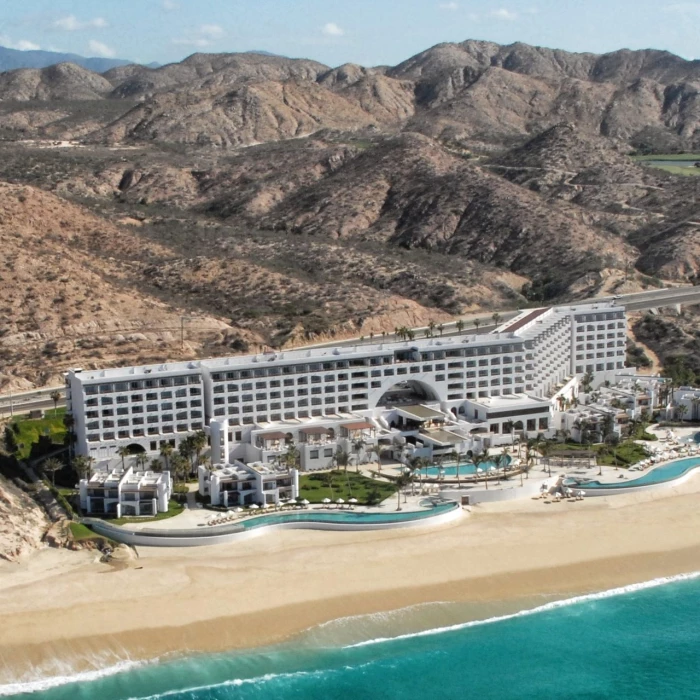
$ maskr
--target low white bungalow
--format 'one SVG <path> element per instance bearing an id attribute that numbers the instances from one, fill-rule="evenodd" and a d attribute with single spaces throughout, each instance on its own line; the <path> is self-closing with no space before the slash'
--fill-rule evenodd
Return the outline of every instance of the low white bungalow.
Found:
<path id="1" fill-rule="evenodd" d="M 115 517 L 136 516 L 152 516 L 159 512 L 167 512 L 169 500 L 172 493 L 172 480 L 169 472 L 134 471 L 133 466 L 128 468 L 94 472 L 89 480 L 82 479 L 79 485 L 81 509 L 86 513 L 110 515 Z"/>

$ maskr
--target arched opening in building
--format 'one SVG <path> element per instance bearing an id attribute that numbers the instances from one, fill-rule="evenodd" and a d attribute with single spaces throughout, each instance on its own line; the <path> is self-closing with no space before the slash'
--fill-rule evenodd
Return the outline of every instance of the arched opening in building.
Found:
<path id="1" fill-rule="evenodd" d="M 141 445 L 135 443 L 131 443 L 133 444 L 128 445 L 126 449 L 130 455 L 144 454 L 146 452 L 145 448 Z"/>
<path id="2" fill-rule="evenodd" d="M 513 430 L 516 431 L 521 431 L 525 428 L 522 421 L 517 421 L 513 423 Z"/>
<path id="3" fill-rule="evenodd" d="M 397 383 L 390 387 L 380 398 L 377 404 L 380 407 L 396 407 L 440 401 L 437 394 L 430 386 L 422 382 L 414 380 L 405 380 Z"/>

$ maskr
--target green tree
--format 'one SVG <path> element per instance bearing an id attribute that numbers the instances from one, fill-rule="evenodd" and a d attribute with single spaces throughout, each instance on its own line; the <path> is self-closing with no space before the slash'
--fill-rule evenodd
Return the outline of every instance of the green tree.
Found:
<path id="1" fill-rule="evenodd" d="M 170 472 L 170 460 L 174 452 L 174 448 L 172 444 L 166 441 L 160 448 L 160 454 L 164 461 L 166 470 Z"/>
<path id="2" fill-rule="evenodd" d="M 444 332 L 444 326 L 441 322 L 437 327 L 438 333 L 439 331 L 440 336 L 442 336 Z"/>
<path id="3" fill-rule="evenodd" d="M 478 332 L 478 330 L 481 324 L 481 320 L 477 318 L 473 322 L 475 328 Z"/>
<path id="4" fill-rule="evenodd" d="M 208 443 L 207 437 L 203 430 L 197 432 L 191 436 L 192 444 L 194 450 L 196 461 L 197 467 L 200 462 L 200 458 L 202 450 L 204 450 Z"/>
<path id="5" fill-rule="evenodd" d="M 81 455 L 76 455 L 72 461 L 72 466 L 76 473 L 80 479 L 87 479 L 89 482 L 92 472 L 92 465 L 94 461 L 92 457 Z"/>
<path id="6" fill-rule="evenodd" d="M 50 397 L 51 399 L 54 404 L 54 417 L 56 416 L 57 410 L 57 405 L 59 401 L 60 401 L 62 397 L 61 393 L 57 390 L 55 390 L 50 393 Z"/>
<path id="7" fill-rule="evenodd" d="M 510 462 L 510 459 L 506 448 L 503 448 L 501 453 L 496 457 L 496 467 L 503 470 L 504 480 L 507 480 L 507 469 Z"/>
<path id="8" fill-rule="evenodd" d="M 157 472 L 158 472 L 162 471 L 163 465 L 163 464 L 160 459 L 154 458 L 150 461 L 149 467 L 150 471 Z"/>
<path id="9" fill-rule="evenodd" d="M 63 468 L 64 466 L 63 462 L 56 458 L 48 458 L 43 462 L 42 467 L 43 472 L 51 474 L 51 480 L 53 485 L 55 486 L 55 473 Z"/>
<path id="10" fill-rule="evenodd" d="M 340 446 L 338 446 L 335 453 L 333 460 L 335 465 L 340 468 L 343 468 L 347 474 L 347 468 L 350 461 L 350 456 L 347 451 L 343 450 Z"/>
<path id="11" fill-rule="evenodd" d="M 499 313 L 495 311 L 492 315 L 492 319 L 493 323 L 495 326 L 499 326 L 500 324 L 501 317 Z"/>
<path id="12" fill-rule="evenodd" d="M 402 490 L 406 488 L 412 481 L 412 477 L 410 472 L 402 472 L 395 480 L 395 484 L 397 488 L 397 492 L 398 502 L 397 510 L 400 511 L 402 510 L 401 505 L 401 494 Z"/>
<path id="13" fill-rule="evenodd" d="M 457 332 L 461 334 L 463 332 L 465 325 L 464 321 L 462 319 L 458 319 L 455 325 L 456 325 Z"/>
<path id="14" fill-rule="evenodd" d="M 19 447 L 15 433 L 11 426 L 7 425 L 5 428 L 4 435 L 5 448 L 9 454 L 14 455 L 18 451 Z"/>
<path id="15" fill-rule="evenodd" d="M 188 458 L 184 456 L 179 452 L 173 454 L 170 460 L 170 467 L 171 475 L 174 481 L 180 479 L 183 483 L 188 479 L 190 468 L 190 463 Z"/>
<path id="16" fill-rule="evenodd" d="M 126 446 L 120 446 L 117 450 L 117 454 L 121 459 L 122 469 L 125 469 L 125 458 L 131 454 L 130 449 Z"/>
<path id="17" fill-rule="evenodd" d="M 458 486 L 460 486 L 460 463 L 462 456 L 457 450 L 453 450 L 450 454 L 450 460 L 455 462 L 456 468 L 456 477 Z"/>
<path id="18" fill-rule="evenodd" d="M 281 457 L 282 461 L 288 469 L 300 469 L 300 459 L 301 455 L 299 450 L 293 442 L 290 442 L 287 447 L 287 452 Z"/>
<path id="19" fill-rule="evenodd" d="M 479 466 L 482 464 L 486 464 L 489 460 L 488 450 L 483 450 L 473 454 L 472 461 L 475 467 L 475 471 L 478 473 Z M 485 487 L 488 491 L 488 472 L 485 468 L 484 473 Z"/>
<path id="20" fill-rule="evenodd" d="M 192 472 L 194 467 L 193 460 L 195 453 L 195 446 L 193 441 L 192 436 L 188 436 L 188 437 L 181 441 L 178 447 L 178 451 L 180 456 L 184 458 L 189 463 L 190 467 L 190 473 Z"/>
<path id="21" fill-rule="evenodd" d="M 682 421 L 688 410 L 687 406 L 684 404 L 680 404 L 676 407 L 675 412 L 678 420 Z"/>
<path id="22" fill-rule="evenodd" d="M 590 393 L 594 379 L 593 372 L 587 371 L 583 376 L 581 380 L 581 387 L 584 393 Z"/>

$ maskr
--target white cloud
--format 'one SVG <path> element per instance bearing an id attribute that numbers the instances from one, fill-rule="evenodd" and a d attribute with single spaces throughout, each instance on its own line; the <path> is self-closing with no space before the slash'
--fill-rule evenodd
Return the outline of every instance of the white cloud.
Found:
<path id="1" fill-rule="evenodd" d="M 174 11 L 179 9 L 179 4 L 173 0 L 163 0 L 162 5 L 163 10 L 170 12 L 170 11 Z"/>
<path id="2" fill-rule="evenodd" d="M 339 37 L 345 34 L 344 30 L 335 23 L 331 22 L 325 25 L 322 29 L 322 33 L 328 36 Z"/>
<path id="3" fill-rule="evenodd" d="M 116 56 L 116 52 L 112 48 L 105 44 L 101 42 L 94 40 L 90 40 L 88 45 L 90 50 L 91 54 L 96 56 L 108 58 L 112 58 Z"/>
<path id="4" fill-rule="evenodd" d="M 200 35 L 214 38 L 218 38 L 224 35 L 224 31 L 223 28 L 217 25 L 209 24 L 205 24 L 200 27 L 198 31 Z"/>
<path id="5" fill-rule="evenodd" d="M 39 50 L 41 46 L 31 41 L 25 39 L 15 40 L 4 34 L 0 34 L 0 46 L 7 48 L 19 50 Z"/>
<path id="6" fill-rule="evenodd" d="M 495 18 L 500 20 L 511 21 L 515 21 L 518 17 L 517 13 L 510 10 L 504 8 L 500 8 L 491 12 L 491 16 Z"/>
<path id="7" fill-rule="evenodd" d="M 75 15 L 70 15 L 59 19 L 54 22 L 53 26 L 58 29 L 65 31 L 78 31 L 88 29 L 103 29 L 109 26 L 107 21 L 103 17 L 98 17 L 84 21 L 79 21 Z"/>
<path id="8" fill-rule="evenodd" d="M 452 11 L 457 11 L 459 8 L 459 4 L 456 2 L 444 2 L 439 5 L 439 8 L 443 10 Z"/>
<path id="9" fill-rule="evenodd" d="M 24 51 L 29 50 L 39 50 L 41 47 L 37 44 L 28 40 L 18 40 L 16 48 Z"/>

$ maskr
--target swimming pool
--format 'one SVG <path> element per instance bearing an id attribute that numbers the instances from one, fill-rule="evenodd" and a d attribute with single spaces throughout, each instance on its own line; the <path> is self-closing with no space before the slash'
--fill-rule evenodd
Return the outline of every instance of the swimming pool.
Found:
<path id="1" fill-rule="evenodd" d="M 622 482 L 602 483 L 596 480 L 588 481 L 569 479 L 564 481 L 564 486 L 577 486 L 587 491 L 592 490 L 622 490 L 637 487 L 656 485 L 676 480 L 695 468 L 700 467 L 700 457 L 692 457 L 678 460 L 656 467 L 638 478 Z"/>
<path id="2" fill-rule="evenodd" d="M 421 469 L 420 471 L 423 477 L 431 478 L 440 476 L 442 474 L 446 477 L 457 477 L 457 469 L 456 465 L 450 466 L 442 466 L 432 465 Z M 464 464 L 460 464 L 459 469 L 459 476 L 470 476 L 476 474 L 476 466 L 470 462 Z M 492 460 L 478 464 L 480 469 L 485 472 L 492 467 L 502 471 L 504 467 L 500 467 Z M 508 455 L 508 466 L 511 462 L 511 457 Z"/>
<path id="3" fill-rule="evenodd" d="M 381 525 L 391 523 L 409 522 L 437 516 L 456 507 L 454 502 L 439 504 L 421 511 L 404 511 L 388 513 L 374 513 L 347 511 L 334 511 L 325 513 L 317 512 L 303 512 L 285 513 L 266 515 L 242 520 L 238 523 L 245 529 L 292 523 L 317 523 L 355 525 Z"/>

